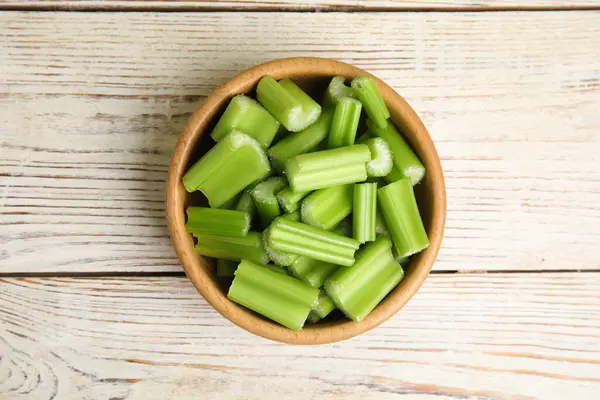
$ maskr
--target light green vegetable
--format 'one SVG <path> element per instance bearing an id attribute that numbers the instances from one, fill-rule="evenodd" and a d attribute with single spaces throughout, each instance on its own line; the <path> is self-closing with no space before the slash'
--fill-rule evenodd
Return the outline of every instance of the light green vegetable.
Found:
<path id="1" fill-rule="evenodd" d="M 355 184 L 353 194 L 353 237 L 361 243 L 374 241 L 376 237 L 376 222 L 377 200 L 377 183 L 366 183 L 362 184 Z"/>
<path id="2" fill-rule="evenodd" d="M 293 191 L 289 186 L 281 191 L 277 194 L 277 198 L 282 208 L 287 212 L 293 212 L 300 209 L 302 199 L 311 193 L 311 191 Z"/>
<path id="3" fill-rule="evenodd" d="M 370 120 L 372 120 L 377 127 L 384 128 L 386 125 L 387 121 L 390 117 L 389 111 L 372 77 L 368 76 L 363 76 L 352 79 L 351 86 L 354 91 L 357 98 L 361 101 Z"/>
<path id="4" fill-rule="evenodd" d="M 269 226 L 274 219 L 282 213 L 276 195 L 280 191 L 287 186 L 285 178 L 279 177 L 272 177 L 256 185 L 250 192 L 255 204 L 260 220 L 264 227 Z"/>
<path id="5" fill-rule="evenodd" d="M 362 108 L 362 103 L 355 99 L 348 97 L 341 97 L 336 103 L 328 139 L 328 148 L 335 148 L 353 145 L 355 140 Z"/>
<path id="6" fill-rule="evenodd" d="M 206 233 L 215 235 L 234 236 L 244 236 L 249 232 L 251 220 L 249 213 L 241 211 L 189 206 L 186 210 L 187 217 L 186 230 L 193 233 Z"/>
<path id="7" fill-rule="evenodd" d="M 301 218 L 302 222 L 328 230 L 332 229 L 352 212 L 353 202 L 353 185 L 341 185 L 318 190 L 314 192 L 302 201 L 301 214 Z"/>
<path id="8" fill-rule="evenodd" d="M 315 323 L 324 318 L 332 312 L 336 308 L 334 302 L 328 297 L 324 291 L 320 291 L 317 303 L 313 308 L 308 317 L 308 322 Z"/>
<path id="9" fill-rule="evenodd" d="M 200 255 L 222 259 L 236 261 L 240 261 L 244 259 L 263 264 L 267 264 L 269 259 L 265 250 L 262 244 L 262 234 L 255 232 L 250 232 L 245 236 L 241 237 L 212 235 L 203 233 L 193 233 L 198 241 L 195 249 Z"/>

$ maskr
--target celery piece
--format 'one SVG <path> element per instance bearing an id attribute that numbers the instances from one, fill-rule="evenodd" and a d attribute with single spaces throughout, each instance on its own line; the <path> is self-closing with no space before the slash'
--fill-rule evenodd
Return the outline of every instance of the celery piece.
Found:
<path id="1" fill-rule="evenodd" d="M 321 107 L 292 81 L 288 79 L 284 79 L 279 82 L 269 76 L 264 76 L 257 85 L 257 97 L 260 103 L 288 130 L 292 132 L 297 132 L 306 128 L 315 122 L 319 117 L 321 113 Z"/>
<path id="2" fill-rule="evenodd" d="M 410 179 L 405 178 L 378 189 L 378 199 L 384 218 L 400 257 L 406 257 L 419 252 L 428 247 L 429 241 L 419 211 Z"/>
<path id="3" fill-rule="evenodd" d="M 345 85 L 345 76 L 335 76 L 330 82 L 325 92 L 324 98 L 324 102 L 325 106 L 334 106 L 337 100 L 344 97 L 355 98 L 355 94 L 354 90 L 350 87 Z"/>
<path id="4" fill-rule="evenodd" d="M 238 203 L 241 196 L 241 193 L 238 193 L 238 194 L 225 202 L 220 208 L 220 209 L 233 210 L 236 208 L 237 203 Z"/>
<path id="5" fill-rule="evenodd" d="M 356 143 L 363 143 L 370 139 L 374 138 L 373 137 L 368 131 L 366 131 L 356 139 Z"/>
<path id="6" fill-rule="evenodd" d="M 391 121 L 383 128 L 374 125 L 373 121 L 367 120 L 367 125 L 371 133 L 387 141 L 391 151 L 396 171 L 394 169 L 386 176 L 386 180 L 394 179 L 394 181 L 400 179 L 399 173 L 405 177 L 411 178 L 412 184 L 415 185 L 420 182 L 425 175 L 426 171 L 423 165 L 419 159 L 402 136 L 395 126 Z M 390 178 L 392 174 L 394 177 Z"/>
<path id="7" fill-rule="evenodd" d="M 410 258 L 408 257 L 404 257 L 400 255 L 395 245 L 393 246 L 392 247 L 392 254 L 397 263 L 401 265 L 403 267 L 409 264 Z"/>
<path id="8" fill-rule="evenodd" d="M 241 211 L 247 212 L 252 220 L 256 214 L 256 209 L 253 198 L 248 190 L 244 190 L 241 195 L 235 208 L 236 210 Z"/>
<path id="9" fill-rule="evenodd" d="M 271 226 L 263 232 L 262 236 L 263 242 L 263 246 L 266 252 L 269 259 L 279 266 L 288 266 L 294 263 L 299 257 L 298 255 L 286 253 L 286 252 L 273 249 L 269 244 L 267 239 L 270 233 Z M 286 218 L 282 216 L 281 218 Z"/>
<path id="10" fill-rule="evenodd" d="M 316 304 L 313 308 L 308 317 L 308 321 L 312 323 L 316 323 L 317 322 L 331 313 L 336 308 L 334 303 L 329 296 L 327 296 L 325 292 L 321 290 Z"/>
<path id="11" fill-rule="evenodd" d="M 281 215 L 281 218 L 285 218 L 289 219 L 293 221 L 300 222 L 301 219 L 300 210 L 295 210 L 297 211 L 286 213 Z"/>
<path id="12" fill-rule="evenodd" d="M 352 212 L 353 202 L 353 185 L 341 185 L 318 190 L 314 192 L 302 201 L 301 212 L 301 218 L 302 222 L 328 230 L 332 229 Z"/>
<path id="13" fill-rule="evenodd" d="M 377 137 L 378 138 L 367 139 L 364 143 L 369 147 L 371 154 L 371 161 L 368 162 L 366 166 L 367 170 L 367 175 L 370 177 L 383 177 L 389 174 L 394 166 L 391 149 L 388 144 L 384 139 Z"/>
<path id="14" fill-rule="evenodd" d="M 392 183 L 401 179 L 403 179 L 407 177 L 394 165 L 390 171 L 384 178 L 384 180 L 388 183 Z"/>
<path id="15" fill-rule="evenodd" d="M 232 236 L 245 236 L 248 232 L 250 228 L 251 218 L 249 214 L 242 211 L 196 207 L 191 206 L 186 208 L 187 220 L 185 227 L 188 232 L 197 233 L 206 233 L 215 235 Z"/>
<path id="16" fill-rule="evenodd" d="M 285 178 L 279 177 L 272 177 L 258 184 L 250 191 L 261 221 L 264 227 L 269 226 L 274 219 L 282 213 L 276 195 L 280 191 L 287 185 Z"/>
<path id="17" fill-rule="evenodd" d="M 360 118 L 362 107 L 362 103 L 354 98 L 344 97 L 337 100 L 328 138 L 328 148 L 337 148 L 354 144 Z"/>
<path id="18" fill-rule="evenodd" d="M 312 192 L 310 191 L 293 191 L 289 186 L 278 193 L 277 196 L 279 203 L 284 210 L 289 213 L 297 210 L 300 208 L 302 199 Z"/>
<path id="19" fill-rule="evenodd" d="M 377 183 L 366 183 L 362 184 L 355 184 L 353 194 L 353 237 L 361 243 L 374 241 L 376 237 L 376 221 L 377 199 Z"/>
<path id="20" fill-rule="evenodd" d="M 356 97 L 361 101 L 369 118 L 380 128 L 384 128 L 385 127 L 390 116 L 389 111 L 381 95 L 373 78 L 369 76 L 363 76 L 352 79 L 351 86 L 354 89 Z"/>
<path id="21" fill-rule="evenodd" d="M 322 287 L 327 278 L 333 274 L 338 268 L 342 268 L 337 265 L 321 261 L 306 257 L 300 257 L 289 265 L 288 270 L 291 274 L 291 275 L 313 287 L 318 288 Z"/>
<path id="22" fill-rule="evenodd" d="M 395 262 L 391 251 L 392 243 L 387 237 L 380 237 L 357 252 L 355 264 L 348 268 L 340 268 L 326 281 L 324 286 L 327 294 L 341 311 L 348 317 L 357 322 L 365 318 L 377 305 L 402 279 L 404 275 L 402 267 Z"/>
<path id="23" fill-rule="evenodd" d="M 334 228 L 331 231 L 347 237 L 353 237 L 353 224 L 352 219 L 353 218 L 349 217 L 344 219 Z"/>
<path id="24" fill-rule="evenodd" d="M 233 97 L 211 133 L 211 137 L 217 142 L 233 131 L 241 131 L 256 139 L 259 144 L 265 149 L 269 147 L 280 127 L 280 123 L 266 110 L 255 100 L 245 95 L 238 95 Z"/>
<path id="25" fill-rule="evenodd" d="M 279 170 L 283 170 L 288 159 L 294 156 L 312 151 L 316 147 L 325 140 L 329 132 L 333 115 L 333 111 L 325 108 L 317 121 L 302 131 L 291 133 L 283 138 L 276 144 L 269 149 L 267 153 L 275 169 Z"/>
<path id="26" fill-rule="evenodd" d="M 241 237 L 213 235 L 204 233 L 194 233 L 193 235 L 197 238 L 198 242 L 195 249 L 200 255 L 222 259 L 236 261 L 240 261 L 244 259 L 263 264 L 268 264 L 269 258 L 262 244 L 262 235 L 257 232 L 250 232 L 245 236 Z"/>
<path id="27" fill-rule="evenodd" d="M 239 264 L 227 295 L 229 299 L 285 326 L 293 330 L 300 330 L 303 326 L 310 311 L 317 301 L 319 295 L 319 291 L 293 278 L 246 260 Z"/>
<path id="28" fill-rule="evenodd" d="M 217 276 L 220 277 L 233 277 L 236 269 L 237 269 L 238 263 L 234 261 L 221 259 L 217 259 Z"/>
<path id="29" fill-rule="evenodd" d="M 283 267 L 276 265 L 270 264 L 268 264 L 264 266 L 278 273 L 286 275 L 289 275 L 287 270 Z"/>
<path id="30" fill-rule="evenodd" d="M 391 237 L 388 228 L 383 216 L 378 206 L 376 213 L 375 231 L 377 236 L 384 236 Z"/>
<path id="31" fill-rule="evenodd" d="M 360 144 L 340 148 L 298 155 L 291 158 L 286 162 L 286 172 L 290 185 L 294 191 L 303 191 L 320 189 L 340 185 L 364 181 L 367 177 L 366 168 L 366 163 L 371 160 L 371 156 L 368 146 Z"/>
<path id="32" fill-rule="evenodd" d="M 277 218 L 271 225 L 266 237 L 266 241 L 268 246 L 276 250 L 307 257 L 322 261 L 329 262 L 338 265 L 351 266 L 354 262 L 354 254 L 360 245 L 358 241 L 320 228 L 282 218 Z"/>
<path id="33" fill-rule="evenodd" d="M 247 186 L 270 172 L 270 164 L 266 155 L 257 141 L 244 133 L 232 132 L 219 142 L 188 170 L 183 179 L 183 184 L 188 192 L 199 190 L 206 196 L 211 207 L 218 208 L 235 196 Z"/>

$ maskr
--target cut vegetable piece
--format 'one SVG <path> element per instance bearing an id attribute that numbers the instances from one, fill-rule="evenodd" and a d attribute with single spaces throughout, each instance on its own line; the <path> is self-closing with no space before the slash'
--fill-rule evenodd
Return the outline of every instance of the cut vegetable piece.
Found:
<path id="1" fill-rule="evenodd" d="M 287 267 L 291 275 L 313 287 L 318 288 L 322 287 L 327 278 L 333 274 L 338 268 L 344 268 L 337 265 L 305 257 L 300 257 Z"/>
<path id="2" fill-rule="evenodd" d="M 410 259 L 409 257 L 405 257 L 401 256 L 400 255 L 396 247 L 397 246 L 392 246 L 392 254 L 397 263 L 404 267 L 409 264 Z"/>
<path id="3" fill-rule="evenodd" d="M 238 194 L 224 203 L 220 208 L 222 209 L 231 210 L 235 209 L 238 202 L 241 196 L 241 193 L 238 193 Z"/>
<path id="4" fill-rule="evenodd" d="M 291 254 L 273 249 L 269 244 L 267 240 L 271 227 L 269 227 L 264 231 L 262 236 L 263 240 L 263 246 L 267 254 L 269 259 L 279 266 L 288 266 L 294 263 L 299 257 L 299 255 Z M 283 216 L 280 218 L 284 218 Z"/>
<path id="5" fill-rule="evenodd" d="M 286 213 L 280 216 L 283 218 L 289 219 L 293 221 L 299 222 L 301 219 L 300 210 L 296 210 L 296 211 L 290 213 Z"/>
<path id="6" fill-rule="evenodd" d="M 346 97 L 354 98 L 355 94 L 353 89 L 345 84 L 345 77 L 341 76 L 335 76 L 330 82 L 325 92 L 324 103 L 326 107 L 333 107 L 336 101 L 341 98 Z"/>
<path id="7" fill-rule="evenodd" d="M 288 185 L 284 177 L 272 177 L 258 184 L 251 191 L 251 195 L 254 200 L 256 208 L 262 224 L 265 227 L 269 226 L 274 219 L 282 213 L 276 195 L 280 191 Z"/>
<path id="8" fill-rule="evenodd" d="M 429 241 L 419 211 L 410 179 L 405 178 L 378 189 L 378 200 L 382 213 L 400 257 L 406 257 L 419 252 L 429 246 Z"/>
<path id="9" fill-rule="evenodd" d="M 265 149 L 269 147 L 280 127 L 280 123 L 266 110 L 256 100 L 244 95 L 238 95 L 233 97 L 211 133 L 211 137 L 217 142 L 233 131 L 240 131 L 245 133 L 257 140 L 260 145 Z"/>
<path id="10" fill-rule="evenodd" d="M 319 295 L 319 291 L 293 278 L 254 263 L 244 260 L 239 265 L 236 271 L 234 279 L 227 295 L 229 299 L 281 324 L 293 330 L 300 330 L 303 326 L 310 311 L 317 301 Z"/>
<path id="11" fill-rule="evenodd" d="M 321 290 L 316 304 L 313 308 L 308 317 L 308 322 L 315 323 L 324 318 L 332 312 L 336 308 L 334 302 L 326 294 L 323 290 Z"/>
<path id="12" fill-rule="evenodd" d="M 211 207 L 218 208 L 235 196 L 247 186 L 270 172 L 270 164 L 266 155 L 257 141 L 244 133 L 232 132 L 219 142 L 203 157 L 190 168 L 183 178 L 183 184 L 188 192 L 201 191 L 207 198 Z"/>
<path id="13" fill-rule="evenodd" d="M 332 229 L 352 212 L 353 202 L 353 185 L 344 185 L 340 186 L 335 186 L 315 191 L 302 201 L 301 214 L 301 218 L 302 222 L 328 230 Z"/>
<path id="14" fill-rule="evenodd" d="M 406 178 L 395 165 L 394 164 L 392 168 L 390 171 L 384 178 L 384 180 L 388 183 L 392 183 L 401 179 L 402 179 Z"/>
<path id="15" fill-rule="evenodd" d="M 333 115 L 333 111 L 325 108 L 316 122 L 300 132 L 291 133 L 283 138 L 276 144 L 267 151 L 268 155 L 275 169 L 281 171 L 285 168 L 285 164 L 288 159 L 294 156 L 313 151 L 322 142 L 326 139 L 329 132 Z"/>
<path id="16" fill-rule="evenodd" d="M 347 237 L 353 237 L 353 225 L 352 218 L 351 216 L 343 220 L 334 228 L 331 231 Z"/>
<path id="17" fill-rule="evenodd" d="M 222 259 L 236 261 L 240 261 L 244 259 L 263 264 L 268 264 L 269 258 L 262 244 L 262 235 L 257 232 L 250 232 L 245 236 L 241 237 L 229 236 L 220 236 L 201 233 L 193 233 L 198 242 L 195 248 L 200 255 Z"/>
<path id="18" fill-rule="evenodd" d="M 241 195 L 236 206 L 236 210 L 241 211 L 247 212 L 252 220 L 256 214 L 256 209 L 253 198 L 248 190 L 244 190 Z"/>
<path id="19" fill-rule="evenodd" d="M 297 116 L 296 122 L 291 124 L 295 129 L 287 128 L 292 132 L 297 132 L 305 129 L 316 122 L 320 116 L 322 112 L 321 106 L 298 86 L 290 78 L 286 78 L 279 81 L 279 84 L 301 104 L 301 114 Z"/>
<path id="20" fill-rule="evenodd" d="M 371 153 L 371 160 L 367 164 L 367 175 L 370 177 L 383 177 L 389 174 L 394 166 L 393 162 L 392 153 L 388 144 L 384 139 L 378 137 L 376 138 L 369 139 L 364 142 L 368 146 Z"/>
<path id="21" fill-rule="evenodd" d="M 281 218 L 277 218 L 272 224 L 266 235 L 266 241 L 268 246 L 276 250 L 307 257 L 339 265 L 349 266 L 354 263 L 354 253 L 359 246 L 359 242 L 353 239 L 309 225 Z"/>
<path id="22" fill-rule="evenodd" d="M 353 237 L 361 243 L 374 241 L 376 237 L 376 222 L 377 200 L 377 183 L 354 184 L 353 201 Z"/>
<path id="23" fill-rule="evenodd" d="M 334 186 L 364 181 L 367 177 L 366 170 L 366 163 L 371 160 L 371 156 L 368 146 L 360 144 L 340 148 L 298 155 L 290 159 L 286 163 L 286 172 L 290 185 L 294 191 L 304 191 L 320 189 Z"/>
<path id="24" fill-rule="evenodd" d="M 289 275 L 286 269 L 280 266 L 271 264 L 268 264 L 264 266 L 278 273 L 286 275 Z"/>
<path id="25" fill-rule="evenodd" d="M 294 192 L 289 186 L 278 193 L 277 196 L 279 203 L 284 210 L 289 213 L 297 210 L 300 208 L 302 199 L 312 192 L 310 191 L 300 191 Z"/>
<path id="26" fill-rule="evenodd" d="M 369 76 L 363 76 L 352 79 L 351 86 L 354 90 L 356 96 L 362 103 L 368 116 L 378 127 L 383 128 L 385 127 L 390 116 L 389 111 L 381 95 L 373 78 Z"/>
<path id="27" fill-rule="evenodd" d="M 217 261 L 217 276 L 220 277 L 233 277 L 236 269 L 237 269 L 238 263 L 235 261 L 219 259 Z"/>
<path id="28" fill-rule="evenodd" d="M 337 100 L 328 138 L 328 148 L 335 148 L 352 145 L 354 143 L 362 109 L 362 103 L 354 98 L 344 97 Z"/>
<path id="29" fill-rule="evenodd" d="M 393 160 L 397 171 L 392 170 L 385 179 L 389 181 L 390 179 L 399 180 L 398 172 L 411 179 L 413 185 L 419 183 L 425 175 L 426 172 L 424 166 L 397 129 L 391 121 L 383 128 L 376 126 L 373 121 L 367 120 L 367 125 L 371 133 L 387 141 L 392 153 Z"/>
<path id="30" fill-rule="evenodd" d="M 404 273 L 401 266 L 397 264 L 392 255 L 391 249 L 392 245 L 391 241 L 385 237 L 380 237 L 375 241 L 370 243 L 357 253 L 355 264 L 348 268 L 339 268 L 325 283 L 325 289 L 328 295 L 339 309 L 348 317 L 357 322 L 365 318 L 394 287 L 402 280 Z"/>
<path id="31" fill-rule="evenodd" d="M 241 211 L 189 206 L 186 210 L 187 220 L 185 227 L 188 232 L 197 233 L 206 233 L 215 235 L 232 236 L 245 236 L 248 232 L 250 228 L 251 219 L 248 213 Z"/>
<path id="32" fill-rule="evenodd" d="M 376 214 L 376 226 L 375 228 L 377 237 L 378 236 L 384 236 L 391 237 L 386 223 L 385 222 L 383 215 L 380 211 L 378 206 L 378 208 Z"/>

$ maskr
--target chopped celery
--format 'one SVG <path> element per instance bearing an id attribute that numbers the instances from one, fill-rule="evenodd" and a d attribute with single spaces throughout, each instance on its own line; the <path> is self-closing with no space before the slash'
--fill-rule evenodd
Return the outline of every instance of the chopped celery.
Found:
<path id="1" fill-rule="evenodd" d="M 409 264 L 410 258 L 408 257 L 404 257 L 400 255 L 395 245 L 393 246 L 392 247 L 392 254 L 397 263 L 401 265 L 403 267 Z"/>
<path id="2" fill-rule="evenodd" d="M 253 198 L 248 190 L 244 190 L 241 195 L 239 199 L 235 209 L 239 211 L 243 211 L 249 214 L 252 220 L 256 214 L 256 209 Z"/>
<path id="3" fill-rule="evenodd" d="M 237 195 L 228 200 L 220 207 L 221 209 L 232 210 L 236 208 L 237 203 L 238 203 L 241 196 L 241 193 L 238 193 Z"/>
<path id="4" fill-rule="evenodd" d="M 377 199 L 377 183 L 354 184 L 353 201 L 353 237 L 361 243 L 365 243 L 370 241 L 374 241 L 376 237 L 376 221 Z"/>
<path id="5" fill-rule="evenodd" d="M 392 245 L 391 241 L 385 237 L 380 237 L 357 252 L 355 264 L 348 268 L 339 268 L 325 283 L 325 289 L 328 295 L 339 309 L 348 317 L 357 322 L 365 318 L 394 287 L 402 280 L 404 273 L 401 266 L 397 264 L 392 255 L 391 249 Z"/>
<path id="6" fill-rule="evenodd" d="M 332 229 L 332 232 L 334 232 L 347 237 L 352 237 L 353 235 L 353 224 L 352 219 L 353 218 L 349 217 L 341 221 L 336 227 Z"/>
<path id="7" fill-rule="evenodd" d="M 272 177 L 258 184 L 250 191 L 261 221 L 264 227 L 268 227 L 276 217 L 280 215 L 281 211 L 276 195 L 280 191 L 287 185 L 285 178 L 279 177 Z"/>
<path id="8" fill-rule="evenodd" d="M 308 317 L 308 321 L 312 323 L 317 323 L 320 319 L 324 318 L 332 312 L 336 308 L 334 302 L 326 294 L 323 290 L 321 290 L 318 298 L 317 303 L 313 308 Z"/>
<path id="9" fill-rule="evenodd" d="M 288 213 L 293 212 L 299 209 L 301 205 L 301 200 L 311 193 L 311 191 L 293 191 L 290 186 L 281 191 L 277 194 L 277 198 L 282 208 Z"/>
<path id="10" fill-rule="evenodd" d="M 288 266 L 289 272 L 295 277 L 308 284 L 313 287 L 318 288 L 322 287 L 326 279 L 334 273 L 340 267 L 337 265 L 321 261 L 306 257 L 300 257 Z"/>
<path id="11" fill-rule="evenodd" d="M 405 178 L 378 189 L 378 199 L 384 218 L 400 257 L 406 257 L 419 252 L 428 247 L 429 243 L 428 237 L 422 222 L 410 179 Z"/>
<path id="12" fill-rule="evenodd" d="M 291 133 L 282 139 L 268 150 L 267 153 L 273 165 L 276 169 L 281 171 L 285 168 L 285 164 L 288 159 L 296 155 L 313 151 L 327 136 L 329 132 L 333 115 L 333 110 L 325 109 L 317 121 L 302 131 Z"/>
<path id="13" fill-rule="evenodd" d="M 381 95 L 373 78 L 369 76 L 363 76 L 352 79 L 351 86 L 354 90 L 356 96 L 362 103 L 369 118 L 380 128 L 384 128 L 390 115 L 389 111 Z"/>
<path id="14" fill-rule="evenodd" d="M 260 145 L 265 149 L 269 147 L 280 127 L 280 123 L 266 110 L 255 100 L 245 95 L 238 95 L 233 97 L 229 104 L 217 123 L 210 136 L 217 142 L 233 131 L 240 131 L 245 133 L 257 140 Z"/>
<path id="15" fill-rule="evenodd" d="M 380 211 L 378 206 L 378 208 L 376 214 L 376 224 L 375 229 L 377 237 L 378 236 L 385 236 L 390 237 L 390 235 L 387 224 L 385 222 L 383 215 Z"/>
<path id="16" fill-rule="evenodd" d="M 295 210 L 297 211 L 286 213 L 281 215 L 281 218 L 285 218 L 289 219 L 293 221 L 299 222 L 301 219 L 300 210 Z"/>
<path id="17" fill-rule="evenodd" d="M 270 172 L 270 165 L 266 155 L 257 141 L 244 133 L 232 132 L 219 142 L 203 157 L 191 167 L 183 177 L 183 184 L 188 192 L 199 190 L 206 196 L 211 207 L 216 208 L 221 206 L 240 192 L 248 185 Z"/>
<path id="18" fill-rule="evenodd" d="M 393 162 L 392 153 L 388 144 L 384 139 L 377 137 L 378 138 L 367 139 L 364 143 L 369 147 L 371 154 L 371 161 L 368 162 L 366 166 L 367 170 L 367 175 L 370 177 L 382 177 L 388 175 L 394 166 Z"/>
<path id="19" fill-rule="evenodd" d="M 301 218 L 302 222 L 328 230 L 334 227 L 352 212 L 353 202 L 353 185 L 344 185 L 340 186 L 335 186 L 315 191 L 302 201 L 301 214 Z"/>
<path id="20" fill-rule="evenodd" d="M 315 122 L 319 117 L 321 113 L 321 106 L 311 98 L 289 79 L 284 79 L 278 82 L 269 76 L 264 76 L 260 81 L 257 87 L 257 97 L 260 103 L 288 130 L 292 132 L 297 132 L 306 128 Z"/>
<path id="21" fill-rule="evenodd" d="M 220 277 L 230 277 L 234 276 L 234 273 L 237 268 L 238 264 L 236 261 L 226 260 L 222 259 L 218 259 L 217 262 L 217 276 Z"/>
<path id="22" fill-rule="evenodd" d="M 189 206 L 186 210 L 187 217 L 186 230 L 193 233 L 206 233 L 215 235 L 232 236 L 244 236 L 249 232 L 251 220 L 249 213 L 241 211 Z"/>
<path id="23" fill-rule="evenodd" d="M 293 278 L 246 260 L 239 264 L 234 279 L 227 295 L 229 299 L 285 326 L 293 330 L 300 330 L 303 326 L 310 311 L 317 301 L 319 295 L 319 291 Z"/>
<path id="24" fill-rule="evenodd" d="M 299 257 L 298 255 L 286 253 L 286 252 L 276 250 L 271 247 L 268 242 L 268 235 L 269 237 L 271 226 L 264 231 L 262 236 L 263 240 L 263 246 L 266 252 L 269 259 L 279 266 L 288 266 L 295 262 Z M 282 216 L 281 218 L 286 218 Z"/>
<path id="25" fill-rule="evenodd" d="M 245 259 L 262 264 L 265 264 L 270 260 L 262 244 L 262 235 L 257 232 L 250 232 L 245 236 L 241 237 L 212 235 L 204 233 L 193 233 L 198 242 L 195 248 L 200 255 L 228 260 L 237 261 Z"/>
<path id="26" fill-rule="evenodd" d="M 271 264 L 268 264 L 264 266 L 278 273 L 286 275 L 289 275 L 286 269 L 280 266 Z"/>
<path id="27" fill-rule="evenodd" d="M 425 175 L 426 171 L 422 163 L 404 139 L 393 123 L 390 120 L 384 128 L 374 125 L 373 121 L 367 120 L 367 125 L 371 133 L 387 141 L 391 151 L 396 171 L 392 170 L 390 174 L 386 176 L 386 180 L 390 181 L 390 179 L 396 180 L 400 179 L 400 174 L 405 177 L 409 177 L 414 185 L 420 182 Z M 393 174 L 393 178 L 389 177 Z"/>
<path id="28" fill-rule="evenodd" d="M 406 178 L 402 172 L 395 166 L 397 165 L 393 165 L 392 169 L 390 171 L 384 178 L 384 180 L 388 183 L 392 183 L 401 179 Z"/>
<path id="29" fill-rule="evenodd" d="M 368 146 L 360 144 L 340 148 L 298 155 L 290 159 L 286 163 L 286 173 L 291 186 L 294 191 L 301 191 L 314 190 L 339 185 L 358 182 L 366 180 L 367 176 L 366 171 L 366 163 L 371 160 L 371 156 Z"/>
<path id="30" fill-rule="evenodd" d="M 362 103 L 354 98 L 344 97 L 337 100 L 328 138 L 328 148 L 335 148 L 352 145 L 354 143 L 362 109 Z"/>
<path id="31" fill-rule="evenodd" d="M 325 92 L 324 99 L 324 105 L 327 107 L 334 106 L 336 101 L 341 98 L 346 97 L 354 98 L 355 96 L 354 90 L 350 87 L 345 85 L 345 76 L 335 76 L 330 82 Z"/>
<path id="32" fill-rule="evenodd" d="M 276 250 L 307 257 L 339 265 L 349 266 L 354 263 L 354 254 L 360 245 L 358 241 L 344 236 L 302 223 L 292 221 L 287 219 L 277 218 L 272 224 L 267 234 L 266 239 L 268 246 Z"/>

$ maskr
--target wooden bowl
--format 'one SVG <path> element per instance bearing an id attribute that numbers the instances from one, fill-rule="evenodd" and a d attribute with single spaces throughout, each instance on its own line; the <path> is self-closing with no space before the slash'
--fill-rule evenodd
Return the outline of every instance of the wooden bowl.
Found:
<path id="1" fill-rule="evenodd" d="M 323 90 L 330 77 L 341 75 L 350 78 L 369 74 L 359 68 L 340 62 L 328 59 L 301 57 L 276 60 L 259 65 L 239 74 L 215 90 L 196 110 L 187 124 L 176 145 L 170 166 L 167 188 L 167 213 L 170 235 L 178 257 L 187 275 L 199 292 L 216 310 L 235 324 L 257 335 L 277 341 L 295 344 L 321 344 L 339 341 L 356 336 L 377 326 L 398 312 L 418 290 L 430 272 L 441 244 L 445 224 L 446 198 L 444 178 L 438 155 L 429 134 L 419 118 L 405 100 L 390 87 L 379 79 L 375 79 L 395 123 L 421 159 L 427 170 L 426 178 L 415 189 L 420 210 L 430 241 L 430 246 L 424 251 L 413 257 L 406 269 L 405 279 L 360 323 L 344 319 L 312 325 L 308 324 L 300 331 L 293 331 L 267 319 L 227 299 L 227 285 L 217 278 L 213 260 L 202 257 L 195 252 L 193 239 L 185 228 L 185 208 L 192 201 L 197 202 L 186 191 L 182 183 L 182 177 L 188 168 L 213 145 L 208 134 L 233 95 L 252 92 L 262 76 L 269 75 L 278 80 L 286 77 L 294 79 L 308 92 L 319 88 Z"/>

